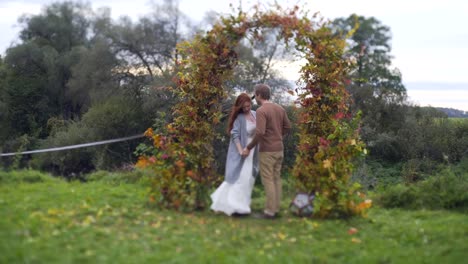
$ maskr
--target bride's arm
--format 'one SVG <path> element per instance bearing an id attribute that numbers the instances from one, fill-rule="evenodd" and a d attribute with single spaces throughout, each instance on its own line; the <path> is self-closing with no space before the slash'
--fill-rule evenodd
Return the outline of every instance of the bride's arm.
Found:
<path id="1" fill-rule="evenodd" d="M 235 144 L 239 154 L 241 155 L 243 150 L 240 140 L 240 121 L 238 117 L 234 122 L 233 127 L 231 131 L 231 135 L 232 139 Z"/>
<path id="2" fill-rule="evenodd" d="M 239 141 L 238 143 L 237 141 L 236 146 L 236 147 L 240 155 L 242 155 L 243 150 Z"/>

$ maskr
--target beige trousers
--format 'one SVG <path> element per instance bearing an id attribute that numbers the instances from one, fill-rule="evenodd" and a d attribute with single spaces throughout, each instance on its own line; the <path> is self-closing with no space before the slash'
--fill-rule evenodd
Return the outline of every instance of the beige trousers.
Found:
<path id="1" fill-rule="evenodd" d="M 270 215 L 274 215 L 280 211 L 280 205 L 282 193 L 281 170 L 283 160 L 284 156 L 283 151 L 278 152 L 259 152 L 260 173 L 263 186 L 264 186 L 266 195 L 265 208 L 264 212 Z"/>

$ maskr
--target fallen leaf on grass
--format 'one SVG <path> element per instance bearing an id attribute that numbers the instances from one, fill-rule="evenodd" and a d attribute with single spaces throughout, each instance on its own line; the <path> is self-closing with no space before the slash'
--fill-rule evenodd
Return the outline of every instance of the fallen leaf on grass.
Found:
<path id="1" fill-rule="evenodd" d="M 62 214 L 62 210 L 53 208 L 49 208 L 51 209 L 48 209 L 47 213 L 50 215 L 52 215 L 56 216 Z"/>
<path id="2" fill-rule="evenodd" d="M 152 227 L 155 228 L 159 228 L 161 226 L 161 222 L 159 221 L 156 222 L 151 224 Z"/>
<path id="3" fill-rule="evenodd" d="M 269 243 L 266 244 L 262 247 L 265 249 L 269 249 L 273 247 L 273 245 Z"/>
<path id="4" fill-rule="evenodd" d="M 277 237 L 282 240 L 284 240 L 287 236 L 287 235 L 280 232 L 277 234 Z"/>
<path id="5" fill-rule="evenodd" d="M 93 216 L 89 215 L 84 219 L 85 220 L 81 223 L 83 224 L 81 225 L 86 227 L 90 225 L 91 224 L 96 222 L 96 220 Z"/>
<path id="6" fill-rule="evenodd" d="M 351 227 L 350 229 L 349 227 L 348 234 L 352 235 L 357 233 L 358 231 L 359 230 L 353 227 Z"/>

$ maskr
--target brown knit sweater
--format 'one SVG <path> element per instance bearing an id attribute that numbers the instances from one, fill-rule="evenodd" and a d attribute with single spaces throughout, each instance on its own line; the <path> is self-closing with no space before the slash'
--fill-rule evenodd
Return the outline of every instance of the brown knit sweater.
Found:
<path id="1" fill-rule="evenodd" d="M 256 134 L 254 138 L 247 147 L 250 151 L 258 142 L 260 152 L 278 152 L 284 150 L 283 141 L 283 137 L 290 131 L 291 127 L 290 121 L 284 108 L 277 104 L 269 102 L 265 102 L 256 112 Z"/>

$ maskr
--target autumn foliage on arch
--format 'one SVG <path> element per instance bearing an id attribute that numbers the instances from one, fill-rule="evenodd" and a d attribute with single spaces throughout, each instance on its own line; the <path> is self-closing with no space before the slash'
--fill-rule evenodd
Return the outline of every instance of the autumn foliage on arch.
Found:
<path id="1" fill-rule="evenodd" d="M 299 7 L 284 11 L 278 5 L 275 10 L 263 11 L 257 9 L 250 15 L 243 12 L 223 18 L 208 32 L 198 35 L 193 41 L 180 43 L 177 47 L 182 59 L 178 63 L 179 72 L 174 80 L 175 86 L 172 91 L 182 100 L 173 108 L 173 121 L 154 132 L 152 128 L 148 129 L 145 134 L 153 142 L 139 158 L 137 165 L 151 170 L 153 175 L 149 200 L 160 206 L 180 210 L 191 210 L 207 206 L 211 186 L 215 179 L 221 176 L 215 174 L 212 143 L 218 136 L 213 128 L 221 119 L 221 102 L 227 97 L 223 84 L 232 77 L 232 71 L 238 61 L 235 48 L 244 37 L 262 41 L 262 29 L 275 27 L 286 44 L 293 40 L 295 49 L 308 61 L 301 69 L 301 85 L 297 92 L 299 97 L 299 141 L 297 147 L 297 157 L 293 172 L 298 190 L 316 194 L 314 216 L 325 217 L 363 215 L 370 206 L 370 202 L 359 190 L 359 186 L 349 184 L 353 160 L 365 151 L 363 143 L 359 139 L 358 129 L 359 117 L 350 115 L 348 94 L 344 87 L 349 62 L 342 56 L 346 41 L 332 34 L 323 22 L 314 22 L 305 15 L 299 17 Z"/>

